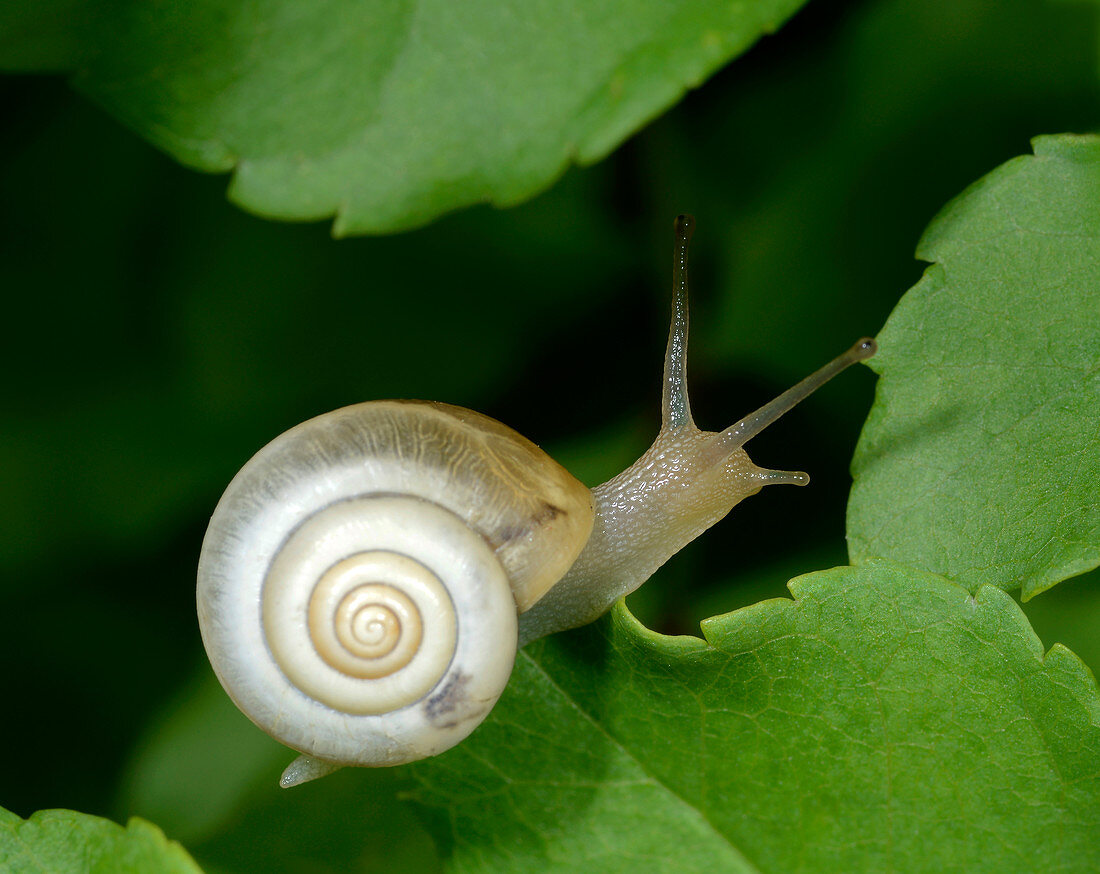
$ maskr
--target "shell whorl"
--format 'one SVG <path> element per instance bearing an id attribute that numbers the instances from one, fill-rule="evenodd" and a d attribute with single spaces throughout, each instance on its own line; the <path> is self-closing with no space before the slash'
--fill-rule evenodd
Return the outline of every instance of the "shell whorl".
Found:
<path id="1" fill-rule="evenodd" d="M 493 420 L 467 410 L 430 403 L 376 402 L 345 408 L 299 425 L 262 449 L 233 480 L 214 513 L 200 560 L 198 599 L 202 636 L 219 679 L 244 712 L 265 731 L 309 756 L 344 764 L 389 765 L 440 753 L 465 737 L 487 714 L 506 685 L 515 655 L 518 607 L 555 582 L 582 549 L 592 525 L 592 497 L 587 490 L 528 441 Z"/>
<path id="2" fill-rule="evenodd" d="M 282 671 L 298 689 L 334 710 L 350 714 L 382 714 L 421 699 L 442 679 L 456 650 L 457 617 L 445 578 L 463 593 L 480 582 L 467 576 L 495 572 L 488 555 L 483 557 L 489 568 L 466 569 L 455 556 L 485 548 L 483 544 L 464 536 L 469 531 L 450 514 L 416 499 L 396 497 L 368 497 L 338 502 L 315 513 L 291 534 L 272 562 L 263 584 L 262 621 L 268 648 Z M 502 570 L 496 573 L 502 592 L 508 593 Z"/>
<path id="3" fill-rule="evenodd" d="M 405 667 L 419 651 L 424 635 L 423 609 L 405 593 L 406 588 L 423 595 L 443 616 L 442 628 L 432 636 L 443 636 L 445 652 L 453 648 L 454 626 L 453 607 L 442 583 L 430 570 L 409 557 L 385 549 L 354 554 L 340 561 L 324 573 L 309 598 L 308 621 L 311 641 L 322 660 L 345 675 L 366 679 L 377 679 L 391 675 Z M 385 708 L 373 702 L 363 712 L 384 712 Z M 397 580 L 381 581 L 394 574 Z"/>

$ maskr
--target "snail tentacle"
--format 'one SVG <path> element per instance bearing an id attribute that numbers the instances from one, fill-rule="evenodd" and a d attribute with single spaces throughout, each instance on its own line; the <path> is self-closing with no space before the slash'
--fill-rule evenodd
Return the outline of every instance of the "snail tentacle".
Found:
<path id="1" fill-rule="evenodd" d="M 688 257 L 689 245 L 695 229 L 695 219 L 689 215 L 683 214 L 676 217 L 674 225 L 675 236 L 672 316 L 664 363 L 664 377 L 662 395 L 662 431 L 683 427 L 694 428 L 687 384 L 687 346 L 689 322 L 688 289 Z"/>

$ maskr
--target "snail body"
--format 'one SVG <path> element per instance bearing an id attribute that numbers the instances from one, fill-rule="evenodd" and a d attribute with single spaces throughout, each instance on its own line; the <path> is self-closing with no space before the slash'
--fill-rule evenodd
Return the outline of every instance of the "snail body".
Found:
<path id="1" fill-rule="evenodd" d="M 774 401 L 722 432 L 701 432 L 691 418 L 686 385 L 687 300 L 686 261 L 693 219 L 678 216 L 673 322 L 666 354 L 661 429 L 653 445 L 632 467 L 591 491 L 524 436 L 480 413 L 437 402 L 375 401 L 342 408 L 293 427 L 260 450 L 233 479 L 212 516 L 200 556 L 197 597 L 201 633 L 213 667 L 230 696 L 260 728 L 303 754 L 283 775 L 283 786 L 295 785 L 344 765 L 377 766 L 399 764 L 443 752 L 465 738 L 487 715 L 508 682 L 517 648 L 538 637 L 593 621 L 740 501 L 769 483 L 807 484 L 805 473 L 763 470 L 750 461 L 742 444 L 843 368 L 874 353 L 874 341 L 865 339 Z"/>

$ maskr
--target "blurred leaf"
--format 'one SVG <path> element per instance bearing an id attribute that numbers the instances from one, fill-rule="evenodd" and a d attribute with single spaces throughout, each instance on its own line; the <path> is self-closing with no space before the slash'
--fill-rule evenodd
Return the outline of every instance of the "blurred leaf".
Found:
<path id="1" fill-rule="evenodd" d="M 535 349 L 562 349 L 558 336 L 616 291 L 615 278 L 631 267 L 624 243 L 596 201 L 601 183 L 596 175 L 576 174 L 539 200 L 513 212 L 474 211 L 406 236 L 334 242 L 322 227 L 285 226 L 260 221 L 227 207 L 215 185 L 179 170 L 83 104 L 41 85 L 8 111 L 9 118 L 34 109 L 51 109 L 0 157 L 0 201 L 11 206 L 0 215 L 0 287 L 13 290 L 5 305 L 9 323 L 30 328 L 11 332 L 0 350 L 0 367 L 7 376 L 0 429 L 0 590 L 31 568 L 73 554 L 145 554 L 209 512 L 234 470 L 268 439 L 302 419 L 355 401 L 388 396 L 429 397 L 485 409 L 513 384 L 536 404 L 545 395 L 519 364 Z M 68 154 L 72 142 L 82 142 L 96 174 Z M 530 436 L 543 441 L 576 426 L 563 421 Z M 648 301 L 631 314 L 648 313 Z"/>
<path id="2" fill-rule="evenodd" d="M 424 805 L 453 871 L 705 871 L 1088 872 L 1100 863 L 1100 693 L 1088 670 L 1063 646 L 1046 653 L 1010 596 L 986 586 L 975 595 L 942 578 L 879 561 L 800 577 L 789 584 L 795 600 L 771 600 L 707 621 L 702 639 L 661 637 L 639 626 L 622 607 L 601 625 L 536 643 L 521 652 L 512 682 L 489 719 L 462 746 L 412 767 Z"/>
<path id="3" fill-rule="evenodd" d="M 322 779 L 287 791 L 276 784 L 281 768 L 272 772 L 263 787 L 251 794 L 239 815 L 207 839 L 190 847 L 205 867 L 235 874 L 276 871 L 307 871 L 311 874 L 432 874 L 442 869 L 434 844 L 410 806 L 402 802 L 398 792 L 407 785 L 408 776 L 396 769 L 345 769 Z M 283 765 L 295 756 L 288 750 Z"/>
<path id="4" fill-rule="evenodd" d="M 1025 599 L 1100 563 L 1100 329 L 1100 137 L 1062 136 L 1037 138 L 1034 157 L 1017 158 L 982 179 L 944 209 L 924 235 L 917 255 L 933 263 L 921 281 L 905 296 L 879 336 L 881 351 L 869 364 L 883 377 L 853 463 L 854 486 L 847 516 L 852 561 L 882 556 L 941 573 L 972 588 L 987 583 L 1021 590 Z"/>
<path id="5" fill-rule="evenodd" d="M 68 810 L 40 811 L 25 821 L 0 807 L 0 869 L 7 874 L 158 874 L 201 874 L 200 869 L 178 843 L 168 840 L 156 826 L 137 818 L 131 819 L 125 828 L 107 820 Z"/>
<path id="6" fill-rule="evenodd" d="M 274 786 L 273 776 L 284 768 L 289 754 L 286 748 L 260 731 L 236 707 L 217 682 L 207 664 L 200 674 L 166 710 L 166 715 L 140 743 L 128 767 L 120 808 L 156 821 L 193 847 L 239 816 L 258 785 Z"/>
<path id="7" fill-rule="evenodd" d="M 244 207 L 276 218 L 315 219 L 336 215 L 336 235 L 400 230 L 425 223 L 444 212 L 483 201 L 512 206 L 548 186 L 570 162 L 591 163 L 611 152 L 621 141 L 763 35 L 774 30 L 802 4 L 797 0 L 761 0 L 725 6 L 696 0 L 605 0 L 567 3 L 465 2 L 460 10 L 448 2 L 333 0 L 308 6 L 288 0 L 258 9 L 239 0 L 193 0 L 171 4 L 122 3 L 108 6 L 85 35 L 97 52 L 80 67 L 77 85 L 136 130 L 186 164 L 208 171 L 236 170 L 231 196 Z M 6 58 L 7 66 L 29 59 L 18 49 Z M 48 64 L 57 51 L 42 50 Z"/>
<path id="8" fill-rule="evenodd" d="M 278 776 L 295 754 L 260 731 L 238 710 L 205 666 L 147 734 L 129 765 L 118 808 L 124 812 L 153 818 L 184 841 L 207 871 L 250 873 L 258 871 L 297 870 L 343 874 L 376 872 L 422 874 L 439 869 L 434 845 L 407 805 L 398 802 L 398 792 L 406 786 L 407 777 L 395 769 L 352 769 L 289 791 L 278 787 Z"/>
<path id="9" fill-rule="evenodd" d="M 874 332 L 921 271 L 912 259 L 914 241 L 945 202 L 992 167 L 1018 154 L 1037 132 L 1096 128 L 1100 123 L 1100 10 L 1096 4 L 1045 0 L 948 0 L 878 0 L 807 5 L 774 40 L 759 46 L 656 123 L 639 145 L 645 159 L 639 171 L 662 196 L 656 212 L 693 210 L 700 219 L 696 257 L 714 260 L 713 278 L 699 288 L 723 290 L 707 322 L 698 319 L 700 353 L 740 373 L 777 374 L 782 384 L 799 378 L 860 335 Z M 851 416 L 854 436 L 865 410 L 842 395 L 830 405 L 840 428 Z"/>
<path id="10" fill-rule="evenodd" d="M 10 70 L 37 71 L 63 70 L 72 68 L 82 61 L 91 50 L 86 40 L 86 32 L 93 24 L 98 11 L 95 4 L 89 0 L 46 0 L 42 2 L 24 2 L 12 0 L 0 5 L 0 68 Z"/>

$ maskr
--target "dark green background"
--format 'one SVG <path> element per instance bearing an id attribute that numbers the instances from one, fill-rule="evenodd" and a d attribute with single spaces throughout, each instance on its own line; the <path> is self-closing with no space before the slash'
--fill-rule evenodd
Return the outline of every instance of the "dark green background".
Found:
<path id="1" fill-rule="evenodd" d="M 135 750 L 150 731 L 186 717 L 206 671 L 193 608 L 194 569 L 206 518 L 233 472 L 264 442 L 300 420 L 344 404 L 379 397 L 425 397 L 466 405 L 498 417 L 541 444 L 590 485 L 613 475 L 645 448 L 656 429 L 671 268 L 671 221 L 680 210 L 696 213 L 691 381 L 696 415 L 703 428 L 725 426 L 880 324 L 922 268 L 911 256 L 922 229 L 945 202 L 1042 133 L 1095 130 L 1100 122 L 1100 15 L 1086 2 L 826 2 L 820 0 L 595 167 L 571 171 L 544 195 L 512 211 L 475 208 L 403 236 L 334 241 L 326 225 L 283 225 L 247 215 L 224 201 L 225 177 L 203 177 L 176 166 L 51 76 L 0 79 L 0 275 L 4 327 L 0 349 L 0 567 L 2 690 L 0 804 L 24 816 L 41 807 L 67 807 L 120 818 L 139 812 L 127 787 Z M 765 490 L 670 563 L 630 603 L 653 628 L 691 633 L 700 619 L 779 593 L 793 574 L 843 563 L 847 465 L 874 386 L 863 368 L 845 376 L 749 446 L 760 464 L 810 471 L 810 488 Z M 1045 593 L 1024 607 L 1046 645 L 1063 640 L 1096 670 L 1100 662 L 1100 581 L 1095 574 Z M 321 812 L 390 778 L 347 772 L 301 792 Z M 200 861 L 255 867 L 257 850 L 224 833 L 193 846 Z M 250 824 L 285 816 L 274 765 L 247 793 Z M 369 867 L 367 850 L 331 846 L 332 818 L 320 818 L 315 865 L 351 858 Z"/>

